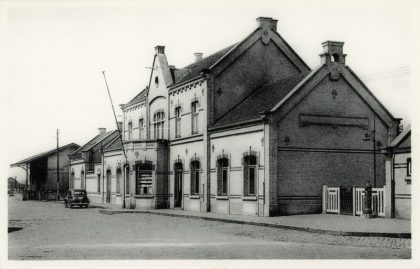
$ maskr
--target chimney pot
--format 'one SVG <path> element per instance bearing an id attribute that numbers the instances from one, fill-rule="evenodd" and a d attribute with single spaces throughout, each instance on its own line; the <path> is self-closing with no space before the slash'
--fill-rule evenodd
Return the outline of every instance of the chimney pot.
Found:
<path id="1" fill-rule="evenodd" d="M 106 128 L 98 128 L 99 132 L 100 135 L 105 133 L 106 132 Z"/>
<path id="2" fill-rule="evenodd" d="M 321 63 L 325 64 L 329 64 L 333 62 L 335 62 L 339 63 L 343 65 L 345 64 L 345 58 L 346 54 L 343 54 L 343 50 L 344 42 L 336 41 L 326 41 L 322 43 L 323 49 L 323 53 L 320 54 L 321 58 Z"/>
<path id="3" fill-rule="evenodd" d="M 276 31 L 277 31 L 277 21 L 279 21 L 270 17 L 259 17 L 255 20 L 257 20 L 257 23 L 258 27 L 264 28 L 268 28 L 273 30 Z"/>
<path id="4" fill-rule="evenodd" d="M 195 52 L 197 53 L 194 53 L 195 58 L 195 62 L 201 61 L 202 59 L 203 53 L 199 52 Z"/>
<path id="5" fill-rule="evenodd" d="M 155 53 L 158 54 L 163 54 L 166 52 L 164 52 L 165 50 L 165 46 L 159 45 L 158 44 L 155 48 Z"/>

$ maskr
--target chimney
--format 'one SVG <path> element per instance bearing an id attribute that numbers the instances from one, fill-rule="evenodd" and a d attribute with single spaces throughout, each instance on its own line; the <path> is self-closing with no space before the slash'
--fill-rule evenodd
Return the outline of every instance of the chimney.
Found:
<path id="1" fill-rule="evenodd" d="M 195 62 L 198 62 L 202 60 L 203 53 L 199 52 L 195 52 L 197 53 L 194 53 L 195 58 Z"/>
<path id="2" fill-rule="evenodd" d="M 123 124 L 123 122 L 119 121 L 117 123 L 118 129 L 121 133 L 122 132 Z"/>
<path id="3" fill-rule="evenodd" d="M 344 42 L 334 41 L 326 41 L 322 43 L 323 49 L 323 53 L 320 54 L 321 60 L 321 64 L 327 65 L 330 72 L 330 76 L 331 80 L 338 80 L 343 69 L 345 65 L 345 60 L 346 54 L 343 54 L 343 48 Z"/>
<path id="4" fill-rule="evenodd" d="M 264 29 L 271 29 L 275 31 L 277 31 L 277 22 L 278 20 L 268 17 L 259 17 L 255 20 L 257 20 L 257 26 Z"/>
<path id="5" fill-rule="evenodd" d="M 98 128 L 99 132 L 99 135 L 104 134 L 106 132 L 106 128 Z"/>
<path id="6" fill-rule="evenodd" d="M 343 48 L 344 42 L 334 41 L 326 41 L 322 43 L 323 49 L 323 53 L 320 54 L 321 58 L 321 64 L 325 64 L 329 65 L 331 63 L 335 62 L 344 65 L 345 63 L 345 58 L 346 54 L 343 54 Z"/>
<path id="7" fill-rule="evenodd" d="M 158 54 L 164 54 L 165 46 L 159 45 L 158 44 L 155 48 L 155 53 Z"/>

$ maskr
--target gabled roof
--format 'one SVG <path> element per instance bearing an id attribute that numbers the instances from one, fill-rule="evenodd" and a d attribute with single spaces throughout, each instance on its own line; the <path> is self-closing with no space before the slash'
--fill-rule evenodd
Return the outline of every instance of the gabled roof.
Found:
<path id="1" fill-rule="evenodd" d="M 146 99 L 147 87 L 144 89 L 132 99 L 126 104 L 122 105 L 122 109 L 123 109 L 137 103 L 142 101 Z"/>
<path id="2" fill-rule="evenodd" d="M 277 82 L 270 84 L 263 85 L 246 98 L 240 103 L 227 113 L 219 120 L 218 120 L 214 126 L 221 126 L 227 124 L 261 118 L 261 113 L 272 109 L 278 101 L 283 99 L 298 83 L 304 79 L 306 74 L 302 74 L 300 75 L 294 76 L 280 80 Z"/>
<path id="3" fill-rule="evenodd" d="M 72 153 L 69 155 L 72 155 L 83 152 L 83 151 L 87 151 L 111 135 L 116 132 L 118 132 L 118 130 L 113 130 L 115 131 L 109 131 L 102 134 L 100 134 L 96 136 L 91 140 L 82 146 Z"/>
<path id="4" fill-rule="evenodd" d="M 402 132 L 391 142 L 390 147 L 393 148 L 398 147 L 401 143 L 405 141 L 405 139 L 411 135 L 411 124 L 410 124 L 405 128 L 404 128 Z"/>
<path id="5" fill-rule="evenodd" d="M 203 69 L 208 69 L 220 59 L 233 48 L 237 44 L 233 44 L 208 56 L 197 62 L 188 65 L 180 69 L 173 69 L 174 78 L 174 82 L 173 86 L 186 82 L 197 77 Z"/>
<path id="6" fill-rule="evenodd" d="M 343 66 L 340 72 L 340 77 L 346 81 L 357 93 L 373 110 L 386 125 L 390 127 L 397 121 L 398 121 L 373 94 L 367 87 L 348 66 Z M 279 102 L 271 110 L 272 113 L 282 109 L 285 110 L 281 113 L 284 115 L 286 111 L 294 107 L 305 94 L 305 90 L 307 92 L 313 89 L 317 83 L 318 83 L 330 73 L 329 67 L 325 64 L 323 64 L 311 72 L 292 90 Z"/>
<path id="7" fill-rule="evenodd" d="M 33 156 L 20 161 L 10 165 L 11 167 L 15 167 L 23 164 L 31 162 L 37 159 L 43 158 L 53 154 L 56 154 L 57 150 L 56 148 L 51 150 L 50 150 Z M 60 152 L 61 151 L 64 149 L 71 147 L 78 147 L 80 146 L 74 143 L 71 143 L 58 148 Z"/>

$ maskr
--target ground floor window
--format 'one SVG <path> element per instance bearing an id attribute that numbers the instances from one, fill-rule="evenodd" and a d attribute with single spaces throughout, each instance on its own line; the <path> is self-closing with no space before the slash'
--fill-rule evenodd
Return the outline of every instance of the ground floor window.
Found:
<path id="1" fill-rule="evenodd" d="M 120 190 L 121 178 L 122 172 L 120 168 L 119 167 L 116 171 L 116 193 L 119 194 L 120 194 L 121 191 Z"/>
<path id="2" fill-rule="evenodd" d="M 256 193 L 257 175 L 257 165 L 256 156 L 252 155 L 248 156 L 245 156 L 243 160 L 243 170 L 244 196 L 253 195 L 257 194 Z"/>
<path id="3" fill-rule="evenodd" d="M 147 164 L 141 164 L 137 165 L 136 176 L 136 195 L 148 195 L 152 194 L 152 164 L 145 163 Z"/>
<path id="4" fill-rule="evenodd" d="M 130 192 L 130 177 L 129 179 L 130 170 L 129 166 L 126 166 L 125 169 L 125 190 L 126 194 L 129 194 Z"/>
<path id="5" fill-rule="evenodd" d="M 191 194 L 198 195 L 199 193 L 199 189 L 200 171 L 200 162 L 198 161 L 192 161 L 191 164 L 190 168 L 191 176 Z"/>
<path id="6" fill-rule="evenodd" d="M 81 189 L 84 189 L 85 187 L 85 180 L 84 171 L 81 171 Z"/>
<path id="7" fill-rule="evenodd" d="M 217 165 L 218 165 L 217 170 L 217 183 L 218 195 L 222 196 L 226 196 L 228 193 L 228 179 L 229 173 L 228 175 L 229 160 L 226 158 L 221 158 L 223 159 L 219 159 Z"/>
<path id="8" fill-rule="evenodd" d="M 101 189 L 101 175 L 99 174 L 97 174 L 97 192 L 100 193 Z"/>

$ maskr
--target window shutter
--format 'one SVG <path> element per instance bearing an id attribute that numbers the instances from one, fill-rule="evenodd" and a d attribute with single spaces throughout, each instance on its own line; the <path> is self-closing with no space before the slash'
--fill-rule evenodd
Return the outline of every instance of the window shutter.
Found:
<path id="1" fill-rule="evenodd" d="M 248 166 L 249 165 L 245 164 L 243 170 L 243 189 L 244 187 L 243 192 L 244 196 L 248 196 L 249 192 L 248 191 L 249 187 L 248 189 L 249 179 L 249 171 Z"/>
<path id="2" fill-rule="evenodd" d="M 222 195 L 222 171 L 221 166 L 219 163 L 217 166 L 217 193 L 219 196 Z"/>

